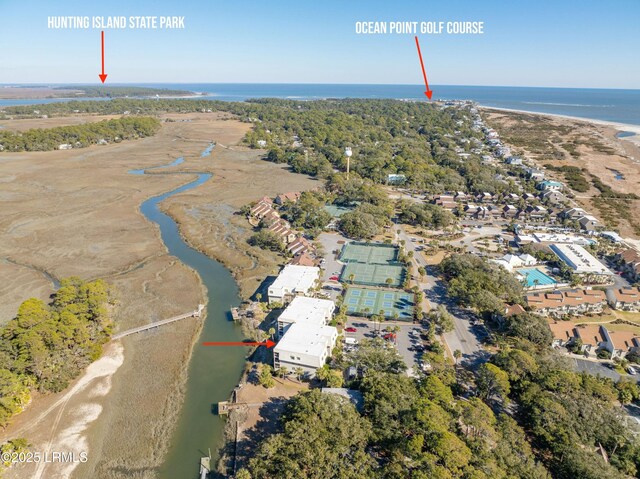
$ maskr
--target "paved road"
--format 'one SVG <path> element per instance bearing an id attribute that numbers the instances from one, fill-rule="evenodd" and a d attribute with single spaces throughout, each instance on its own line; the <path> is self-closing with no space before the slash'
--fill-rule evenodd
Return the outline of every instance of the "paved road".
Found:
<path id="1" fill-rule="evenodd" d="M 487 360 L 490 355 L 482 348 L 481 341 L 486 335 L 486 331 L 483 326 L 473 324 L 474 317 L 471 313 L 458 307 L 447 295 L 446 287 L 439 278 L 434 266 L 427 265 L 426 261 L 423 256 L 416 251 L 416 245 L 405 231 L 401 225 L 395 225 L 396 230 L 400 229 L 399 238 L 405 241 L 405 250 L 414 252 L 414 260 L 416 264 L 425 268 L 427 273 L 425 278 L 419 285 L 434 310 L 439 305 L 444 305 L 454 318 L 454 330 L 444 335 L 445 340 L 450 351 L 460 350 L 462 354 L 461 363 L 471 367 Z"/>

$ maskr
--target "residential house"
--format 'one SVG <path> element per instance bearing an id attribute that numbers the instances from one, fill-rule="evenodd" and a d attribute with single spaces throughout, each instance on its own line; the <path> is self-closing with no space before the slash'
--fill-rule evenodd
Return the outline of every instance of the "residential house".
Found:
<path id="1" fill-rule="evenodd" d="M 526 168 L 525 170 L 528 178 L 535 181 L 540 181 L 544 180 L 545 175 L 544 172 L 538 169 L 534 168 Z"/>
<path id="2" fill-rule="evenodd" d="M 587 214 L 585 210 L 581 208 L 571 208 L 564 210 L 559 214 L 560 218 L 565 219 L 578 221 L 582 217 L 586 216 Z"/>
<path id="3" fill-rule="evenodd" d="M 465 193 L 461 191 L 456 191 L 453 199 L 458 202 L 462 202 L 466 201 L 471 197 Z"/>
<path id="4" fill-rule="evenodd" d="M 540 199 L 543 201 L 554 204 L 557 204 L 565 200 L 565 196 L 561 192 L 557 190 L 545 190 L 540 195 Z"/>
<path id="5" fill-rule="evenodd" d="M 298 201 L 301 197 L 301 193 L 299 192 L 287 192 L 289 193 L 285 193 L 277 195 L 275 199 L 275 203 L 279 205 L 283 205 L 288 202 L 294 203 Z"/>
<path id="6" fill-rule="evenodd" d="M 539 190 L 546 191 L 552 190 L 555 191 L 560 191 L 562 190 L 564 185 L 560 182 L 553 180 L 546 180 L 541 182 L 536 186 Z"/>
<path id="7" fill-rule="evenodd" d="M 297 236 L 288 244 L 287 249 L 291 254 L 296 255 L 313 250 L 313 245 L 305 238 L 301 236 Z"/>
<path id="8" fill-rule="evenodd" d="M 524 193 L 522 196 L 523 199 L 528 202 L 531 201 L 532 201 L 537 197 L 533 194 L 529 193 Z"/>
<path id="9" fill-rule="evenodd" d="M 630 352 L 636 353 L 636 354 L 640 352 L 640 338 L 635 332 L 622 330 L 610 331 L 605 326 L 612 349 L 610 352 L 612 353 L 612 359 L 618 358 L 622 359 Z"/>
<path id="10" fill-rule="evenodd" d="M 465 215 L 469 217 L 474 217 L 479 213 L 480 209 L 480 207 L 475 205 L 475 204 L 470 203 L 466 205 L 465 204 L 464 211 Z"/>
<path id="11" fill-rule="evenodd" d="M 518 211 L 518 210 L 514 205 L 508 204 L 503 207 L 502 212 L 502 213 L 505 218 L 510 218 L 515 217 Z"/>
<path id="12" fill-rule="evenodd" d="M 316 260 L 312 257 L 308 251 L 304 250 L 294 255 L 294 257 L 288 262 L 292 265 L 311 266 L 316 266 Z"/>
<path id="13" fill-rule="evenodd" d="M 575 329 L 575 324 L 569 321 L 564 321 L 552 321 L 548 323 L 550 329 L 553 335 L 552 347 L 565 347 L 574 341 L 577 336 Z"/>
<path id="14" fill-rule="evenodd" d="M 476 198 L 478 202 L 482 202 L 484 203 L 493 201 L 493 195 L 487 192 L 482 192 L 484 193 L 479 194 Z"/>
<path id="15" fill-rule="evenodd" d="M 523 211 L 525 215 L 532 220 L 544 220 L 548 213 L 548 210 L 544 207 L 540 205 L 528 205 Z"/>
<path id="16" fill-rule="evenodd" d="M 588 356 L 596 355 L 599 350 L 606 350 L 611 356 L 614 350 L 614 346 L 607 330 L 603 325 L 589 324 L 577 326 L 575 329 L 576 335 L 576 339 L 580 339 L 582 343 L 581 351 Z"/>
<path id="17" fill-rule="evenodd" d="M 625 288 L 612 288 L 607 290 L 607 296 L 609 304 L 612 308 L 623 311 L 631 311 L 635 312 L 640 311 L 640 287 L 627 287 Z"/>
<path id="18" fill-rule="evenodd" d="M 533 293 L 526 295 L 526 302 L 531 309 L 544 316 L 550 316 L 560 318 L 567 315 L 580 315 L 590 313 L 601 313 L 607 304 L 607 298 L 604 291 L 596 290 L 567 290 L 569 291 L 539 292 Z"/>
<path id="19" fill-rule="evenodd" d="M 519 166 L 523 164 L 522 158 L 514 156 L 511 156 L 506 159 L 506 163 L 513 166 Z"/>
<path id="20" fill-rule="evenodd" d="M 615 255 L 615 260 L 624 273 L 630 280 L 635 282 L 640 280 L 640 252 L 633 248 L 628 248 Z"/>
<path id="21" fill-rule="evenodd" d="M 269 230 L 278 235 L 285 244 L 289 244 L 296 240 L 297 236 L 295 232 L 290 229 L 289 224 L 285 221 L 281 219 L 272 223 L 268 228 Z"/>
<path id="22" fill-rule="evenodd" d="M 271 200 L 267 198 L 263 198 L 254 205 L 250 210 L 250 215 L 258 220 L 262 219 L 265 215 L 270 214 L 279 217 L 279 215 L 273 208 Z"/>
<path id="23" fill-rule="evenodd" d="M 601 226 L 598 220 L 593 216 L 589 215 L 585 215 L 578 220 L 581 228 L 586 231 L 593 231 Z"/>
<path id="24" fill-rule="evenodd" d="M 531 266 L 537 264 L 537 260 L 532 256 L 528 254 L 522 254 L 518 256 L 511 254 L 505 254 L 502 258 L 491 260 L 500 266 L 504 267 L 507 271 L 511 272 L 515 269 L 524 266 Z"/>

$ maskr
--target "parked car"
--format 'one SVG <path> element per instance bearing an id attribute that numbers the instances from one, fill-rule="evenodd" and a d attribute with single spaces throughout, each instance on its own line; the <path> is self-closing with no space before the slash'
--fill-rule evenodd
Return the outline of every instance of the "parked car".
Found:
<path id="1" fill-rule="evenodd" d="M 384 334 L 383 338 L 386 340 L 390 340 L 395 339 L 396 335 L 393 333 L 386 333 L 388 334 Z"/>
<path id="2" fill-rule="evenodd" d="M 632 366 L 628 366 L 627 368 L 627 372 L 631 375 L 636 375 L 637 373 L 636 369 Z"/>
<path id="3" fill-rule="evenodd" d="M 339 281 L 339 277 L 337 276 L 332 276 L 328 279 L 331 281 Z"/>
<path id="4" fill-rule="evenodd" d="M 358 330 L 354 327 L 349 327 L 345 328 L 346 333 L 347 332 L 354 333 Z"/>

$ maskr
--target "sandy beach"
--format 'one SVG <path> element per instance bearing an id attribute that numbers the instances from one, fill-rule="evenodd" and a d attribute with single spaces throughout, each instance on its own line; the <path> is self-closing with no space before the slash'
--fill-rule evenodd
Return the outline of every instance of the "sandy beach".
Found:
<path id="1" fill-rule="evenodd" d="M 619 139 L 632 142 L 640 147 L 640 125 L 629 124 L 602 120 L 584 118 L 580 117 L 565 115 L 546 113 L 533 112 L 522 110 L 493 107 L 480 106 L 480 109 L 489 111 L 493 110 L 518 113 L 560 118 L 574 121 L 594 124 L 612 128 L 619 132 L 631 132 L 635 134 L 632 136 L 627 136 Z"/>
<path id="2" fill-rule="evenodd" d="M 636 194 L 640 183 L 640 126 L 559 115 L 533 113 L 526 111 L 482 107 L 482 111 L 489 125 L 496 128 L 504 142 L 511 146 L 514 153 L 523 155 L 541 168 L 548 164 L 554 167 L 571 166 L 581 169 L 588 183 L 597 178 L 617 193 Z M 627 199 L 613 200 L 606 204 L 599 200 L 600 191 L 591 184 L 586 192 L 575 192 L 574 205 L 583 207 L 608 227 L 619 230 L 622 236 L 632 239 L 640 239 L 640 218 L 634 213 L 640 206 L 640 200 Z M 565 178 L 560 172 L 547 171 L 546 175 L 564 182 Z M 617 137 L 620 131 L 634 132 L 635 136 Z M 627 211 L 616 211 L 616 205 L 623 205 Z"/>

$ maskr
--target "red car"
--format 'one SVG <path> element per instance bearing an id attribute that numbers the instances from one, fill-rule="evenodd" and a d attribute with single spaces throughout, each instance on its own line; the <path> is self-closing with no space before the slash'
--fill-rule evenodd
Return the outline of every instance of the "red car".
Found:
<path id="1" fill-rule="evenodd" d="M 383 338 L 386 340 L 390 340 L 395 339 L 396 335 L 393 333 L 388 333 L 383 336 Z"/>
<path id="2" fill-rule="evenodd" d="M 332 276 L 328 279 L 331 281 L 339 281 L 339 277 L 337 276 Z"/>
<path id="3" fill-rule="evenodd" d="M 346 333 L 347 332 L 354 333 L 357 331 L 355 327 L 349 327 L 345 328 Z"/>

